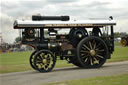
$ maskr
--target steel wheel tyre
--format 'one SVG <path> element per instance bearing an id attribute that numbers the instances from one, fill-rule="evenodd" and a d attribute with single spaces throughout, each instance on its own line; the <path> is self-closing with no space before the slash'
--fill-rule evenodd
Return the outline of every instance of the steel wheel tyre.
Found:
<path id="1" fill-rule="evenodd" d="M 83 38 L 85 39 L 81 40 L 77 47 L 77 54 L 78 60 L 83 67 L 86 68 L 97 68 L 102 66 L 105 62 L 108 56 L 109 56 L 108 49 L 104 41 L 98 37 L 92 36 L 91 37 Z"/>
<path id="2" fill-rule="evenodd" d="M 31 55 L 30 54 L 29 62 L 32 68 L 36 70 L 34 64 L 34 57 L 37 51 L 33 51 Z"/>
<path id="3" fill-rule="evenodd" d="M 71 63 L 75 65 L 75 66 L 82 67 L 82 66 L 79 62 L 76 56 L 73 56 L 68 59 L 72 62 Z"/>
<path id="4" fill-rule="evenodd" d="M 37 52 L 34 58 L 34 65 L 37 71 L 38 70 L 40 72 L 47 72 L 51 71 L 54 67 L 56 62 L 56 58 L 51 51 L 47 50 L 39 50 L 41 51 Z"/>

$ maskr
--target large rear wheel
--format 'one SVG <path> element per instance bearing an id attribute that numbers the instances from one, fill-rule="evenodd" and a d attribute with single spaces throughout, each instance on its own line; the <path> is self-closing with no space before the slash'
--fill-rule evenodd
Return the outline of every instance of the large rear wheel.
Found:
<path id="1" fill-rule="evenodd" d="M 81 67 L 90 68 L 96 68 L 100 67 L 104 64 L 106 60 L 109 55 L 108 51 L 108 47 L 107 47 L 105 42 L 100 38 L 99 37 L 91 36 L 92 37 L 83 38 L 85 39 L 81 40 L 77 47 L 77 55 L 79 63 L 83 66 Z"/>

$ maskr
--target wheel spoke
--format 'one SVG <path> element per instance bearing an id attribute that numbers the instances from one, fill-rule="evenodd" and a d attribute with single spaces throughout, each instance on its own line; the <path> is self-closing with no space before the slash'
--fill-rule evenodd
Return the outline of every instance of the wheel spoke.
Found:
<path id="1" fill-rule="evenodd" d="M 96 51 L 105 49 L 100 47 L 95 49 Z"/>
<path id="2" fill-rule="evenodd" d="M 48 68 L 52 67 L 52 64 L 49 63 L 48 66 Z"/>
<path id="3" fill-rule="evenodd" d="M 36 65 L 40 70 L 42 67 L 42 65 L 40 64 L 36 64 Z"/>
<path id="4" fill-rule="evenodd" d="M 81 56 L 87 55 L 85 54 L 81 54 Z"/>
<path id="5" fill-rule="evenodd" d="M 86 50 L 85 46 L 84 48 L 83 46 L 82 49 Z"/>
<path id="6" fill-rule="evenodd" d="M 45 65 L 44 65 L 42 67 L 45 71 Z"/>
<path id="7" fill-rule="evenodd" d="M 43 57 L 39 55 L 40 60 L 41 60 L 45 59 Z"/>
<path id="8" fill-rule="evenodd" d="M 97 54 L 96 56 L 103 59 L 104 57 L 100 55 Z"/>
<path id="9" fill-rule="evenodd" d="M 87 56 L 82 56 L 82 58 L 85 58 L 89 56 Z"/>
<path id="10" fill-rule="evenodd" d="M 89 51 L 81 50 L 81 52 L 85 53 L 89 53 Z"/>
<path id="11" fill-rule="evenodd" d="M 43 57 L 46 55 L 43 53 L 41 53 L 40 56 Z"/>
<path id="12" fill-rule="evenodd" d="M 93 57 L 95 61 L 94 62 L 95 64 L 99 64 L 99 60 L 98 60 L 94 57 Z"/>
<path id="13" fill-rule="evenodd" d="M 48 67 L 46 66 L 43 67 L 45 68 L 43 69 L 48 70 Z"/>
<path id="14" fill-rule="evenodd" d="M 42 66 L 44 66 L 42 63 L 40 65 L 42 69 Z"/>
<path id="15" fill-rule="evenodd" d="M 102 44 L 100 43 L 95 47 L 97 48 Z"/>
<path id="16" fill-rule="evenodd" d="M 102 49 L 100 50 L 98 50 L 96 51 L 103 52 L 106 50 Z"/>
<path id="17" fill-rule="evenodd" d="M 88 59 L 88 56 L 85 60 L 86 63 Z"/>
<path id="18" fill-rule="evenodd" d="M 50 57 L 51 57 L 51 54 L 46 54 Z"/>
<path id="19" fill-rule="evenodd" d="M 40 61 L 35 61 L 38 63 L 43 63 Z"/>
<path id="20" fill-rule="evenodd" d="M 102 54 L 106 51 L 104 49 L 96 49 L 96 54 Z"/>
<path id="21" fill-rule="evenodd" d="M 47 64 L 44 64 L 43 67 L 44 70 L 47 70 L 48 67 Z"/>
<path id="22" fill-rule="evenodd" d="M 84 43 L 83 45 L 86 49 L 90 50 L 89 46 L 88 48 Z"/>
<path id="23" fill-rule="evenodd" d="M 97 48 L 96 47 L 96 42 L 94 42 L 94 46 L 93 49 Z"/>
<path id="24" fill-rule="evenodd" d="M 89 45 L 91 49 L 93 49 L 92 46 L 91 42 L 89 40 Z"/>
<path id="25" fill-rule="evenodd" d="M 93 65 L 93 62 L 91 57 L 88 59 L 90 60 L 90 64 Z"/>
<path id="26" fill-rule="evenodd" d="M 52 55 L 49 54 L 45 55 L 45 58 L 52 57 L 50 56 Z"/>

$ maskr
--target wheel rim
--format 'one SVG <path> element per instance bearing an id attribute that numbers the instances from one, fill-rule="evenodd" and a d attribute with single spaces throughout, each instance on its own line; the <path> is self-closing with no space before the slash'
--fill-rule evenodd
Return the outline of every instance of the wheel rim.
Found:
<path id="1" fill-rule="evenodd" d="M 82 63 L 81 64 L 85 66 L 83 67 L 99 67 L 103 65 L 106 60 L 107 52 L 108 54 L 106 47 L 103 42 L 100 42 L 102 41 L 96 38 L 92 38 L 94 39 L 89 39 L 82 43 L 79 50 L 80 61 L 82 61 Z"/>
<path id="2" fill-rule="evenodd" d="M 40 51 L 36 56 L 35 54 L 34 60 L 34 64 L 37 70 L 41 72 L 48 72 L 52 70 L 54 66 L 56 61 L 55 62 L 55 58 L 51 52 L 47 51 Z"/>
<path id="3" fill-rule="evenodd" d="M 34 57 L 37 51 L 36 51 L 32 52 L 32 53 L 29 60 L 31 67 L 36 70 L 35 66 L 34 65 Z"/>

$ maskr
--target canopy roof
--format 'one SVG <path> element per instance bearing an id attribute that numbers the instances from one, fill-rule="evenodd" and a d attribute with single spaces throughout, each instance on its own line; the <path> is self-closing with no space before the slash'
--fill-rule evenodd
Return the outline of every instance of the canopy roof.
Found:
<path id="1" fill-rule="evenodd" d="M 14 27 L 15 29 L 26 28 L 30 28 L 28 27 L 33 28 L 69 28 L 73 27 L 71 28 L 76 27 L 95 27 L 96 26 L 101 27 L 109 25 L 116 25 L 116 24 L 115 20 L 77 20 L 63 21 L 39 21 L 25 20 L 16 20 L 14 23 Z"/>

